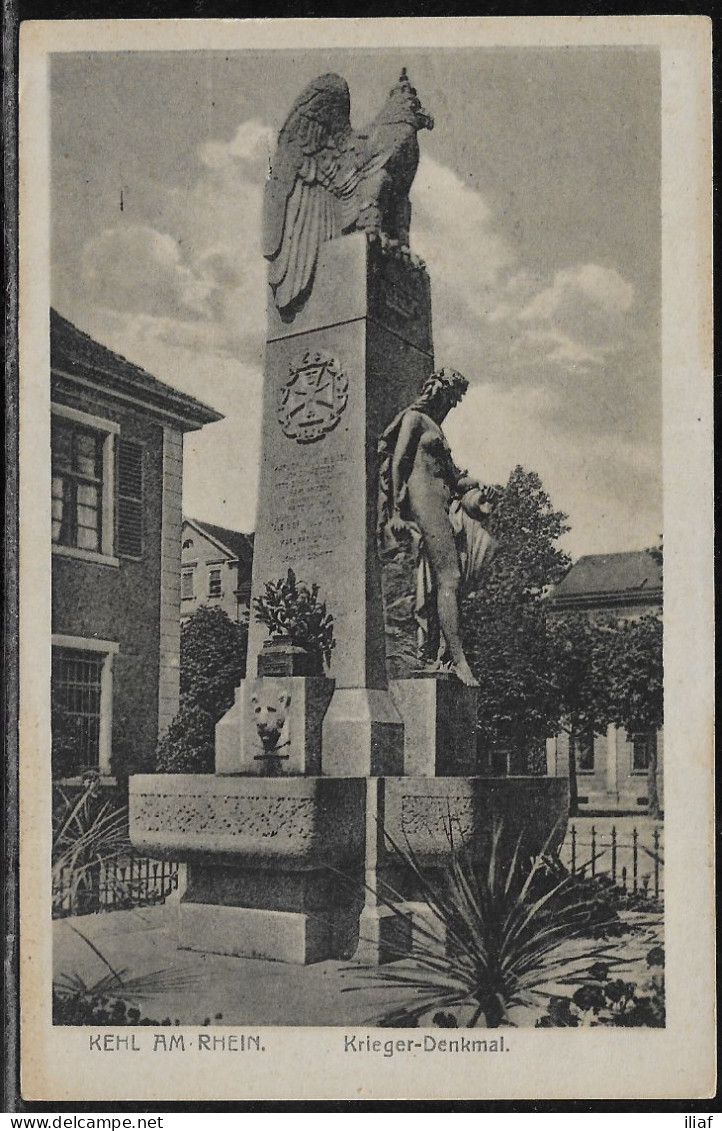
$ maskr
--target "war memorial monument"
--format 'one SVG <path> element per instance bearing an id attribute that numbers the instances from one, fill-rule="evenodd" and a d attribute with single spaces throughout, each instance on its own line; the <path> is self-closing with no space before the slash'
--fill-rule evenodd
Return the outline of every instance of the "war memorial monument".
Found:
<path id="1" fill-rule="evenodd" d="M 139 850 L 188 863 L 188 883 L 179 908 L 182 943 L 193 949 L 306 964 L 336 957 L 385 962 L 412 948 L 416 893 L 399 871 L 393 845 L 407 846 L 428 869 L 442 869 L 454 842 L 483 860 L 494 826 L 531 856 L 566 827 L 567 783 L 558 778 L 479 776 L 477 759 L 476 702 L 479 690 L 464 655 L 459 626 L 459 587 L 479 586 L 495 543 L 485 527 L 496 493 L 454 462 L 441 425 L 463 397 L 468 381 L 434 358 L 430 274 L 409 248 L 410 190 L 419 160 L 418 134 L 434 125 L 404 71 L 378 116 L 363 132 L 351 128 L 349 86 L 337 75 L 321 75 L 301 93 L 281 131 L 264 197 L 263 252 L 269 265 L 261 469 L 253 570 L 254 607 L 248 643 L 247 677 L 236 691 L 235 704 L 217 726 L 215 774 L 140 775 L 131 779 L 131 837 Z M 378 893 L 389 880 L 409 901 L 406 928 L 385 906 Z"/>

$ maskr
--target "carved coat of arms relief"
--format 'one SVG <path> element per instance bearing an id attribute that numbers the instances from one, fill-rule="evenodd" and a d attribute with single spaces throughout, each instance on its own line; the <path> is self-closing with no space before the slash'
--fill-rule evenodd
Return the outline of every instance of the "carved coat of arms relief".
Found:
<path id="1" fill-rule="evenodd" d="M 289 377 L 278 392 L 277 416 L 283 432 L 289 438 L 301 443 L 308 443 L 319 440 L 336 426 L 346 406 L 348 397 L 348 379 L 342 371 L 339 362 L 331 356 L 316 352 L 307 352 L 298 364 L 291 364 Z"/>

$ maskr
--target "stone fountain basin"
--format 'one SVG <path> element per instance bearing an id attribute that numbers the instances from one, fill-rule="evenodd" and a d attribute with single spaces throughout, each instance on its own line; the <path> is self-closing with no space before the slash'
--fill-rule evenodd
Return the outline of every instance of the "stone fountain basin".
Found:
<path id="1" fill-rule="evenodd" d="M 568 780 L 554 777 L 509 776 L 501 778 L 480 777 L 425 778 L 421 777 L 389 777 L 384 782 L 384 826 L 386 834 L 399 849 L 410 852 L 425 865 L 443 864 L 452 848 L 467 850 L 480 861 L 488 861 L 494 840 L 503 859 L 510 860 L 515 851 L 526 859 L 558 850 L 564 838 L 568 815 Z M 386 858 L 394 857 L 387 847 Z"/>
<path id="2" fill-rule="evenodd" d="M 136 848 L 151 856 L 183 861 L 239 864 L 249 867 L 311 869 L 361 860 L 364 847 L 365 781 L 360 778 L 243 777 L 239 776 L 165 774 L 161 775 L 135 775 L 129 780 L 130 838 Z"/>

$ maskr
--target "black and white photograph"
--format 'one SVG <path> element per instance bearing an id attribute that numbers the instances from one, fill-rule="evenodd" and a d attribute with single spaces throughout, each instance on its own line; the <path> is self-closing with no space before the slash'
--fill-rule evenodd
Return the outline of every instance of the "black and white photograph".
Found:
<path id="1" fill-rule="evenodd" d="M 631 20 L 185 21 L 128 22 L 27 25 L 21 68 L 21 665 L 21 913 L 30 917 L 21 960 L 25 1076 L 29 1099 L 510 1097 L 708 1094 L 713 1088 L 711 373 L 708 202 L 709 27 L 704 18 Z M 698 1034 L 685 1046 L 679 1026 L 690 1026 L 692 978 Z"/>

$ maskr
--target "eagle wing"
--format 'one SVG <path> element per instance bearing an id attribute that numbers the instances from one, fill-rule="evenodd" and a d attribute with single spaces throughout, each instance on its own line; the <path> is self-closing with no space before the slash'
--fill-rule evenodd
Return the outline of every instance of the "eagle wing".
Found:
<path id="1" fill-rule="evenodd" d="M 273 290 L 277 307 L 283 313 L 306 291 L 312 281 L 321 244 L 341 232 L 335 188 L 344 142 L 350 133 L 350 101 L 348 85 L 339 75 L 323 75 L 310 84 L 297 99 L 280 134 L 264 196 L 263 227 L 263 252 L 269 263 L 269 282 Z"/>

